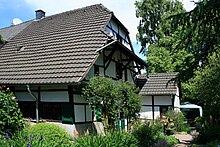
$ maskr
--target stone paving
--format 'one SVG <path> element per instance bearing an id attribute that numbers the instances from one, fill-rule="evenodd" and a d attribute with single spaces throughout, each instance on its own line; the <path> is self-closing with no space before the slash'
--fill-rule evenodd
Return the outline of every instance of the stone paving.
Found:
<path id="1" fill-rule="evenodd" d="M 173 135 L 180 141 L 180 143 L 174 146 L 177 147 L 188 147 L 193 139 L 192 135 L 188 134 L 177 134 Z"/>

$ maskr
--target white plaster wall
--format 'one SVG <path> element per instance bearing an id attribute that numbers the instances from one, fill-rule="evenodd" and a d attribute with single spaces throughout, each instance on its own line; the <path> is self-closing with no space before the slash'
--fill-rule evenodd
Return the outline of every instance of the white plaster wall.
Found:
<path id="1" fill-rule="evenodd" d="M 115 78 L 116 78 L 116 66 L 115 62 L 111 62 L 106 70 L 105 74 L 108 76 Z"/>
<path id="2" fill-rule="evenodd" d="M 135 82 L 133 80 L 131 71 L 128 69 L 127 70 L 127 80 L 130 82 Z"/>
<path id="3" fill-rule="evenodd" d="M 85 110 L 84 105 L 74 105 L 74 109 L 75 115 L 74 113 L 75 117 L 75 121 L 78 122 L 85 122 Z"/>
<path id="4" fill-rule="evenodd" d="M 172 101 L 171 96 L 154 96 L 154 104 L 157 105 L 172 105 Z"/>
<path id="5" fill-rule="evenodd" d="M 69 102 L 69 96 L 67 91 L 43 91 L 39 94 L 41 94 L 41 101 L 44 102 Z"/>
<path id="6" fill-rule="evenodd" d="M 180 102 L 179 93 L 179 89 L 177 85 L 176 88 L 177 89 L 176 94 L 174 100 L 174 110 L 179 111 L 180 111 Z"/>
<path id="7" fill-rule="evenodd" d="M 152 106 L 142 106 L 141 111 L 139 114 L 140 114 L 140 118 L 147 119 L 153 119 L 152 114 Z"/>
<path id="8" fill-rule="evenodd" d="M 88 103 L 85 97 L 83 97 L 78 94 L 75 94 L 73 95 L 74 103 Z"/>
<path id="9" fill-rule="evenodd" d="M 35 99 L 27 92 L 15 92 L 15 96 L 18 101 L 35 101 Z M 33 93 L 37 98 L 38 96 L 37 92 L 33 92 Z"/>
<path id="10" fill-rule="evenodd" d="M 142 96 L 142 105 L 152 105 L 152 96 Z"/>
<path id="11" fill-rule="evenodd" d="M 90 78 L 94 76 L 94 67 L 93 65 L 86 76 L 86 80 L 88 78 Z"/>
<path id="12" fill-rule="evenodd" d="M 160 118 L 160 107 L 159 106 L 155 106 L 154 109 L 154 119 Z"/>

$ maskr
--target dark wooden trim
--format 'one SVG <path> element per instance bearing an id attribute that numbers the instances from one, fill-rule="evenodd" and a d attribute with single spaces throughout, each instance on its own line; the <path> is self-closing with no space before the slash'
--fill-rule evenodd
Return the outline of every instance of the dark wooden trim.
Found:
<path id="1" fill-rule="evenodd" d="M 72 106 L 72 113 L 73 123 L 75 123 L 75 113 L 74 110 L 75 112 L 74 107 L 74 97 L 73 93 L 74 95 L 73 90 L 73 86 L 68 86 L 69 102 Z"/>
<path id="2" fill-rule="evenodd" d="M 38 114 L 40 119 L 41 115 L 41 93 L 40 95 L 41 90 L 40 86 L 36 87 L 38 88 L 37 92 L 38 90 L 38 100 L 37 98 L 38 102 Z"/>
<path id="3" fill-rule="evenodd" d="M 154 105 L 154 107 L 167 106 L 173 106 L 171 105 Z M 152 107 L 152 105 L 141 105 L 144 106 Z"/>
<path id="4" fill-rule="evenodd" d="M 58 91 L 66 91 L 67 93 L 68 89 L 48 89 L 42 90 L 41 88 L 41 92 L 44 91 L 48 92 L 51 91 L 51 92 Z M 27 92 L 27 90 L 14 90 L 14 92 Z M 38 92 L 38 88 L 37 90 L 30 90 L 33 92 Z"/>
<path id="5" fill-rule="evenodd" d="M 155 108 L 154 103 L 154 96 L 152 96 L 152 113 L 153 115 L 152 116 L 154 121 L 154 106 Z"/>
<path id="6" fill-rule="evenodd" d="M 89 103 L 75 103 L 74 101 L 74 105 L 89 105 Z"/>

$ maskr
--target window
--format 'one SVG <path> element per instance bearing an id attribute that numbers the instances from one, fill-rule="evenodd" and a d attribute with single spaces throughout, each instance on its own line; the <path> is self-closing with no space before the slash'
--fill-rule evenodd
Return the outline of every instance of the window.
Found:
<path id="1" fill-rule="evenodd" d="M 169 107 L 167 106 L 160 106 L 160 118 L 164 118 L 162 117 L 165 116 L 167 112 Z"/>
<path id="2" fill-rule="evenodd" d="M 57 120 L 61 120 L 61 104 L 59 103 L 47 103 L 43 102 L 41 106 L 42 106 L 41 111 L 42 109 L 41 117 L 44 119 L 50 119 Z"/>
<path id="3" fill-rule="evenodd" d="M 75 118 L 75 122 L 77 123 L 86 122 L 92 122 L 93 120 L 93 114 L 92 110 L 88 104 L 78 104 L 80 103 L 74 105 Z"/>
<path id="4" fill-rule="evenodd" d="M 34 102 L 30 102 L 18 101 L 18 104 L 21 111 L 23 115 L 23 117 L 28 118 L 32 118 L 32 119 L 36 118 L 36 103 Z"/>

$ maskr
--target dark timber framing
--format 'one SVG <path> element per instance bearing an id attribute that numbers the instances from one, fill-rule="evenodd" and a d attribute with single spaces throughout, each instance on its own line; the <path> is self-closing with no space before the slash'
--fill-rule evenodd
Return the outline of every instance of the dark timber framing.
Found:
<path id="1" fill-rule="evenodd" d="M 154 121 L 154 110 L 155 112 L 154 107 L 155 107 L 154 102 L 154 96 L 152 96 L 152 116 Z"/>
<path id="2" fill-rule="evenodd" d="M 75 115 L 74 108 L 74 101 L 73 92 L 74 94 L 73 90 L 73 86 L 71 85 L 72 86 L 68 86 L 69 102 L 72 107 L 72 115 L 73 123 L 75 123 L 75 118 L 74 113 Z"/>

